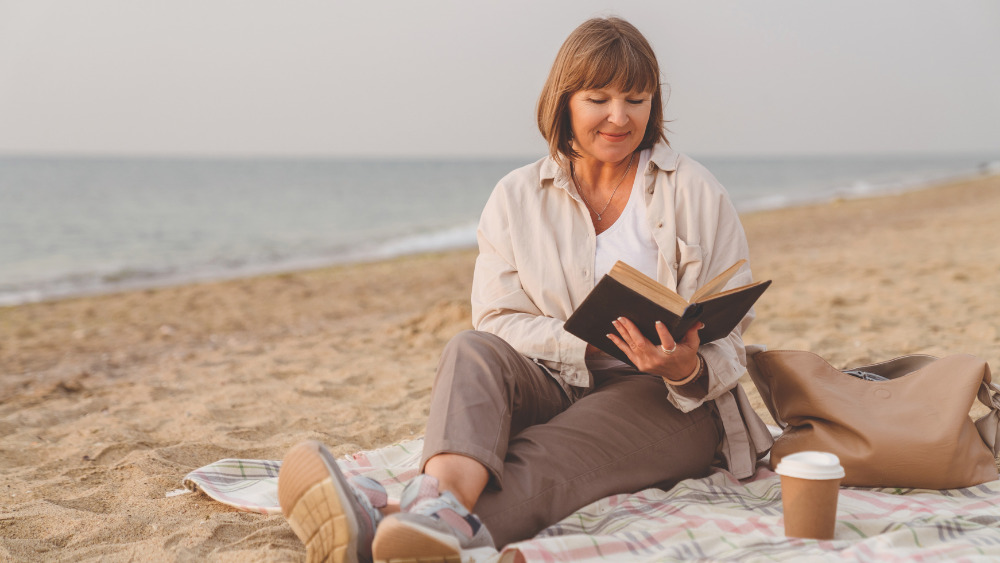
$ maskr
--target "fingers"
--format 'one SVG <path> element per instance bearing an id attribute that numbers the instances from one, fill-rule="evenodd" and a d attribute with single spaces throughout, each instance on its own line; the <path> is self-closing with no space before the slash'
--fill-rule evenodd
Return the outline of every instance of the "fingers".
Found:
<path id="1" fill-rule="evenodd" d="M 649 342 L 631 321 L 623 317 L 619 318 L 611 322 L 620 335 L 607 334 L 608 338 L 626 354 L 630 361 L 638 366 L 642 362 L 639 352 L 642 347 Z"/>
<path id="2" fill-rule="evenodd" d="M 663 322 L 657 320 L 655 327 L 661 343 L 660 348 L 666 353 L 671 354 L 676 350 L 677 344 Z"/>
<path id="3" fill-rule="evenodd" d="M 697 354 L 701 342 L 697 331 L 705 326 L 699 322 L 691 327 L 680 341 L 675 341 L 663 323 L 658 321 L 655 326 L 661 345 L 655 344 L 645 337 L 634 323 L 626 318 L 620 317 L 611 323 L 619 334 L 606 334 L 607 338 L 617 346 L 640 371 L 659 375 L 672 380 L 680 380 L 690 373 L 692 362 L 698 362 Z"/>
<path id="4" fill-rule="evenodd" d="M 703 323 L 699 322 L 688 329 L 682 341 L 684 345 L 695 350 L 697 350 L 700 346 L 700 338 L 698 331 L 706 325 Z"/>
<path id="5" fill-rule="evenodd" d="M 656 322 L 656 333 L 661 343 L 657 345 L 648 340 L 633 322 L 623 316 L 611 322 L 618 334 L 608 334 L 607 336 L 628 358 L 638 369 L 650 373 L 672 373 L 689 364 L 691 358 L 695 356 L 701 343 L 697 332 L 706 325 L 700 322 L 693 325 L 679 342 L 674 340 L 664 323 Z"/>
<path id="6" fill-rule="evenodd" d="M 705 327 L 704 323 L 698 322 L 691 326 L 679 342 L 675 341 L 664 323 L 657 320 L 655 327 L 661 343 L 659 347 L 663 352 L 669 354 L 676 350 L 679 343 L 696 351 L 700 345 L 699 330 Z M 627 344 L 634 349 L 639 348 L 645 343 L 655 347 L 628 318 L 620 317 L 613 323 Z"/>
<path id="7" fill-rule="evenodd" d="M 649 342 L 633 322 L 624 317 L 620 317 L 612 323 L 616 329 L 627 344 L 634 349 L 640 347 L 644 344 Z"/>
<path id="8" fill-rule="evenodd" d="M 636 357 L 631 346 L 623 341 L 620 337 L 610 333 L 606 335 L 617 347 L 623 351 L 632 363 L 638 366 L 637 358 Z"/>
<path id="9" fill-rule="evenodd" d="M 673 339 L 662 322 L 656 322 L 656 330 L 662 345 L 657 345 L 647 339 L 632 321 L 624 317 L 620 317 L 612 322 L 619 335 L 610 334 L 606 335 L 618 348 L 622 350 L 637 367 L 655 367 L 662 363 L 677 350 L 678 345 Z"/>

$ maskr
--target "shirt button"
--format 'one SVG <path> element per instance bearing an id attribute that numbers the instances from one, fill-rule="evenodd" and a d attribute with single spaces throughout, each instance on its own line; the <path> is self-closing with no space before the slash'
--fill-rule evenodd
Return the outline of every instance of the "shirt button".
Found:
<path id="1" fill-rule="evenodd" d="M 655 187 L 651 186 L 647 188 L 647 193 L 652 194 L 654 193 L 654 188 Z"/>
<path id="2" fill-rule="evenodd" d="M 588 277 L 589 275 L 589 271 L 587 270 L 583 270 L 582 273 L 584 277 Z"/>
<path id="3" fill-rule="evenodd" d="M 679 266 L 680 265 L 676 262 L 675 261 L 672 265 L 672 268 L 675 270 L 677 270 Z"/>
<path id="4" fill-rule="evenodd" d="M 656 228 L 661 228 L 663 227 L 663 223 L 662 222 L 658 222 L 656 226 Z"/>

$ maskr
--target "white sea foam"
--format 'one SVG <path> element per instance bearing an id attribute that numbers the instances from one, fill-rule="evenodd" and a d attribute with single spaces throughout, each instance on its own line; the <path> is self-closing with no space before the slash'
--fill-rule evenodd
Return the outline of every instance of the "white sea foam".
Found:
<path id="1" fill-rule="evenodd" d="M 387 241 L 379 246 L 371 255 L 376 258 L 385 258 L 408 254 L 448 250 L 458 248 L 473 247 L 476 243 L 476 236 L 477 224 L 473 222 L 449 228 L 439 231 L 412 235 Z"/>

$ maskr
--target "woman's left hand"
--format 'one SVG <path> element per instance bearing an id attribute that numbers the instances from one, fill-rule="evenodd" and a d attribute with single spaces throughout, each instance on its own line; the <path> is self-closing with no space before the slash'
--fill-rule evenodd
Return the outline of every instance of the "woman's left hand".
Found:
<path id="1" fill-rule="evenodd" d="M 612 323 L 620 335 L 609 334 L 607 335 L 627 356 L 640 371 L 657 375 L 675 381 L 680 381 L 690 376 L 701 365 L 697 354 L 700 344 L 698 330 L 703 327 L 703 323 L 697 323 L 691 327 L 680 342 L 675 342 L 663 323 L 658 321 L 655 327 L 663 345 L 656 345 L 646 338 L 630 320 L 624 317 L 620 317 Z"/>

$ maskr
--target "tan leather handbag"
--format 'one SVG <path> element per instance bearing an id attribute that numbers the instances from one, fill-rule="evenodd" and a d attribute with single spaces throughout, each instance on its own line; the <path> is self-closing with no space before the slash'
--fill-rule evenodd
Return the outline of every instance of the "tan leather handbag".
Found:
<path id="1" fill-rule="evenodd" d="M 748 370 L 776 422 L 784 428 L 771 449 L 772 469 L 785 455 L 806 450 L 829 451 L 839 456 L 846 473 L 843 486 L 898 487 L 937 489 L 962 488 L 998 479 L 995 455 L 1000 451 L 1000 402 L 986 362 L 970 355 L 953 355 L 941 359 L 925 355 L 911 355 L 856 369 L 857 377 L 836 369 L 814 353 L 799 351 L 763 351 L 758 347 L 748 347 Z M 974 424 L 968 414 L 977 396 L 991 411 Z M 883 381 L 864 380 L 860 376 L 879 379 Z"/>

